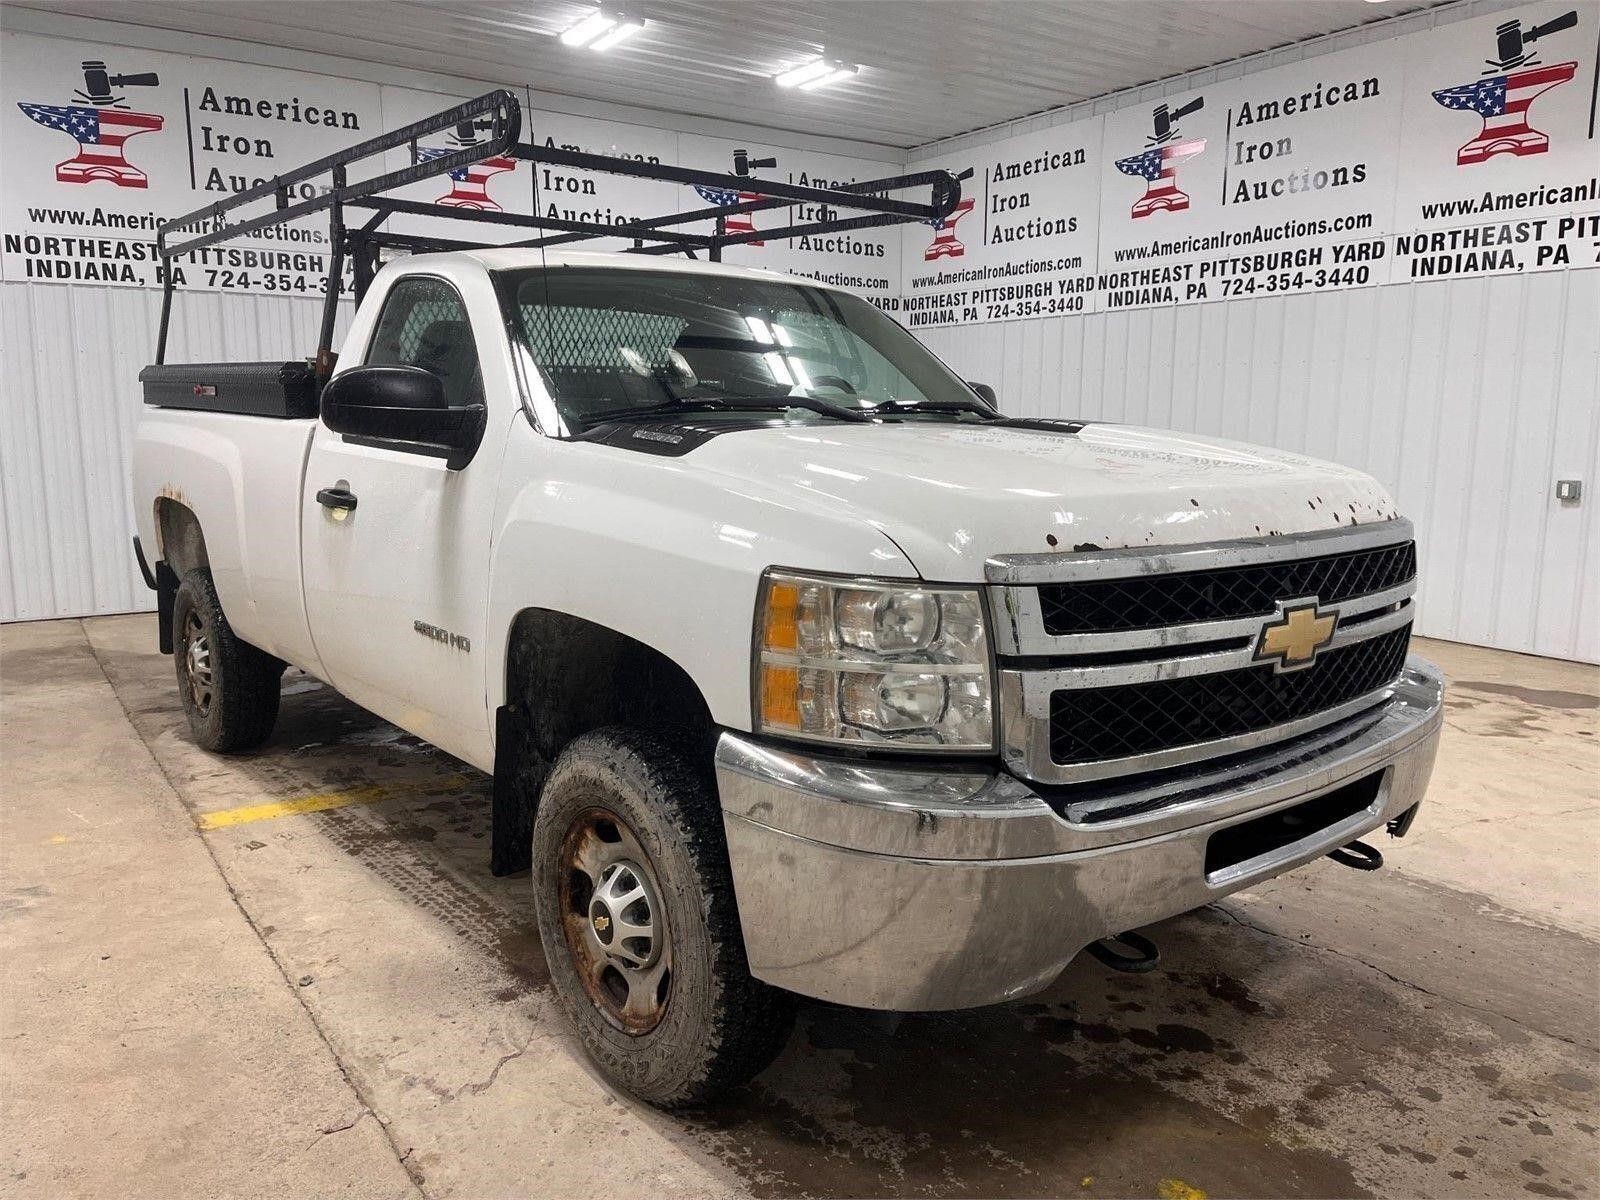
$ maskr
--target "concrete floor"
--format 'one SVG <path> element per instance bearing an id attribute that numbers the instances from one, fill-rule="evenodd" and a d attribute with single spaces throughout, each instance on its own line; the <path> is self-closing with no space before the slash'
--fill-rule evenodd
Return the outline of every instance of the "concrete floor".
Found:
<path id="1" fill-rule="evenodd" d="M 1322 863 L 1156 928 L 1164 967 L 1147 976 L 1116 975 L 1085 959 L 1040 997 L 980 1012 L 895 1017 L 810 1005 L 780 1062 L 740 1095 L 694 1119 L 670 1119 L 612 1093 L 586 1069 L 550 1000 L 524 878 L 494 879 L 486 872 L 487 780 L 292 673 L 275 737 L 259 754 L 225 760 L 189 743 L 169 663 L 156 654 L 152 616 L 14 625 L 3 629 L 3 840 L 0 1195 L 17 1196 L 971 1195 L 990 1196 L 1597 1196 L 1600 1111 L 1600 670 L 1440 643 L 1421 646 L 1453 679 L 1439 768 L 1418 825 L 1377 875 Z"/>

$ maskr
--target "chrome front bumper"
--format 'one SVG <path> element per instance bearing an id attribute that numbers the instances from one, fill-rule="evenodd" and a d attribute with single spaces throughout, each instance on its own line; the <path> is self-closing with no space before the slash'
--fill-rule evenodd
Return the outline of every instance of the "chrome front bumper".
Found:
<path id="1" fill-rule="evenodd" d="M 1441 722 L 1442 680 L 1435 667 L 1414 656 L 1384 704 L 1315 734 L 1219 767 L 1200 768 L 1110 790 L 1066 789 L 1050 803 L 1010 775 L 991 771 L 918 770 L 795 753 L 726 732 L 719 741 L 715 766 L 749 966 L 756 977 L 792 991 L 844 1004 L 904 1011 L 963 1008 L 1010 1000 L 1047 986 L 1082 948 L 1100 938 L 1165 919 L 1302 864 L 1398 818 L 1420 803 L 1431 773 Z M 1372 800 L 1354 814 L 1254 858 L 1206 871 L 1207 842 L 1218 831 L 1380 774 Z"/>

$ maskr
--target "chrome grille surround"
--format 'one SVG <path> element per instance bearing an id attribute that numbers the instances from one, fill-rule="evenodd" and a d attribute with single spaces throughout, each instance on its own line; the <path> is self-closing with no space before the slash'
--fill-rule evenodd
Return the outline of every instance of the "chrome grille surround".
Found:
<path id="1" fill-rule="evenodd" d="M 1268 615 L 1120 630 L 1053 635 L 1047 632 L 1038 585 L 1173 575 L 1347 554 L 1413 541 L 1412 523 L 1398 518 L 1384 523 L 1311 533 L 1171 547 L 998 556 L 985 563 L 997 655 L 1001 750 L 1007 765 L 1020 776 L 1045 784 L 1069 784 L 1185 765 L 1226 754 L 1246 752 L 1318 730 L 1392 698 L 1394 681 L 1336 706 L 1283 723 L 1216 740 L 1196 742 L 1127 757 L 1060 764 L 1052 755 L 1052 699 L 1057 690 L 1114 687 L 1259 667 L 1255 642 Z M 1415 577 L 1400 585 L 1343 600 L 1327 609 L 1338 613 L 1339 626 L 1322 653 L 1389 634 L 1413 622 Z"/>

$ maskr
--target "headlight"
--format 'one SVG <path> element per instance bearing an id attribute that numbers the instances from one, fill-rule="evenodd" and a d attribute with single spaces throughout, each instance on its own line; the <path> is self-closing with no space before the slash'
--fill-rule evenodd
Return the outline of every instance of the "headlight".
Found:
<path id="1" fill-rule="evenodd" d="M 782 736 L 841 742 L 895 744 L 966 750 L 992 750 L 993 729 L 990 657 L 981 598 L 977 590 L 925 587 L 904 583 L 828 579 L 770 571 L 762 580 L 756 623 L 755 718 L 756 730 Z"/>

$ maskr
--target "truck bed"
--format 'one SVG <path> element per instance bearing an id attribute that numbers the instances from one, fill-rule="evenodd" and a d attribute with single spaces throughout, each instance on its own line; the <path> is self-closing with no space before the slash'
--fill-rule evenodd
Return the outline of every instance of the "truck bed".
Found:
<path id="1" fill-rule="evenodd" d="M 281 362 L 248 362 L 150 365 L 143 369 L 138 377 L 144 389 L 144 403 L 155 407 L 196 410 L 281 419 L 298 419 L 318 417 L 320 388 L 311 364 L 303 360 Z"/>

